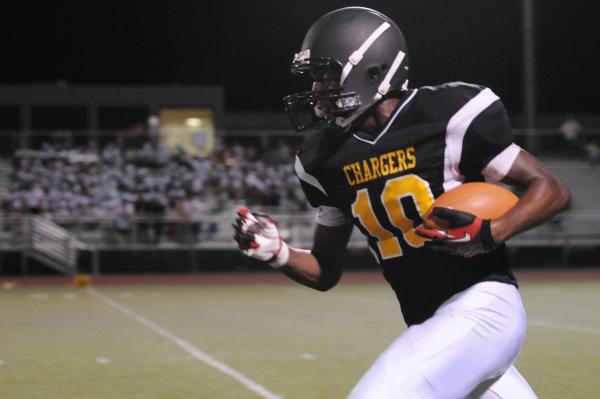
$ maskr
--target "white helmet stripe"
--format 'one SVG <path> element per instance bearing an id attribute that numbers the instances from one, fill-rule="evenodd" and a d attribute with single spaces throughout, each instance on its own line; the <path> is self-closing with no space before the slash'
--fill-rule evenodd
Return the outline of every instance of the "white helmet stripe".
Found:
<path id="1" fill-rule="evenodd" d="M 396 72 L 400 66 L 406 55 L 406 53 L 400 50 L 394 60 L 392 64 L 385 77 L 378 88 L 378 92 L 374 95 L 374 100 L 378 100 L 387 93 L 390 87 L 390 82 Z"/>
<path id="2" fill-rule="evenodd" d="M 353 67 L 359 63 L 362 59 L 364 54 L 373 43 L 391 26 L 388 22 L 384 22 L 377 28 L 357 50 L 352 53 L 348 59 L 348 61 L 344 67 L 341 75 L 340 84 L 343 85 L 345 81 Z"/>

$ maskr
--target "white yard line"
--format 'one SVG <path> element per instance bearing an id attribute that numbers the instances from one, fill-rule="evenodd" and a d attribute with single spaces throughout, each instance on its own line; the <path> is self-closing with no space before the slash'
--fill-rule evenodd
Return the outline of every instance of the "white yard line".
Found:
<path id="1" fill-rule="evenodd" d="M 314 354 L 306 352 L 302 353 L 301 352 L 300 356 L 302 359 L 309 360 L 317 360 L 318 358 L 318 356 Z"/>
<path id="2" fill-rule="evenodd" d="M 600 328 L 567 324 L 561 324 L 553 323 L 542 320 L 538 320 L 534 319 L 535 320 L 529 320 L 527 324 L 537 327 L 551 328 L 560 330 L 571 331 L 600 335 Z"/>
<path id="3" fill-rule="evenodd" d="M 243 374 L 224 363 L 219 361 L 178 336 L 146 318 L 104 295 L 92 288 L 88 288 L 87 292 L 92 296 L 150 329 L 159 335 L 167 339 L 184 350 L 196 359 L 209 366 L 215 368 L 243 385 L 248 389 L 263 398 L 268 399 L 281 399 L 283 398 L 271 392 L 261 385 Z"/>

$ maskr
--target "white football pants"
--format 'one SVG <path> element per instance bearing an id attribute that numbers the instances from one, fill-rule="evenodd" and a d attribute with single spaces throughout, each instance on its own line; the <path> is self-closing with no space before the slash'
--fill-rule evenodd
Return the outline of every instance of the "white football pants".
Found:
<path id="1" fill-rule="evenodd" d="M 434 315 L 423 323 L 411 326 L 398 337 L 379 357 L 350 393 L 348 399 L 534 399 L 536 395 L 513 365 L 524 339 L 526 327 L 526 316 L 518 289 L 512 285 L 496 282 L 481 282 L 455 295 L 441 305 Z"/>

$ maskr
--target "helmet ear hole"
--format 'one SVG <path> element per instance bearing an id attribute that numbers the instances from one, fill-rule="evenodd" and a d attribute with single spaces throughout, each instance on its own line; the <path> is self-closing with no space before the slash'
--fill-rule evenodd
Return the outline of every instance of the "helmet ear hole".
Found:
<path id="1" fill-rule="evenodd" d="M 382 64 L 380 67 L 380 68 L 383 74 L 384 73 L 387 71 L 388 67 L 388 65 L 386 64 Z"/>
<path id="2" fill-rule="evenodd" d="M 377 80 L 381 72 L 379 68 L 380 67 L 373 66 L 375 67 L 371 67 L 367 70 L 367 74 L 370 79 L 374 81 L 375 80 Z"/>

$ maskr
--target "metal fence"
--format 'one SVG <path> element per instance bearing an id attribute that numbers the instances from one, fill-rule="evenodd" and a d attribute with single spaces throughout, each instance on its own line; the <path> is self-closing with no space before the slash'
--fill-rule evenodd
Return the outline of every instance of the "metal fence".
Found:
<path id="1" fill-rule="evenodd" d="M 232 239 L 233 231 L 231 225 L 236 209 L 229 209 L 217 214 L 207 214 L 192 221 L 183 221 L 176 216 L 150 217 L 136 215 L 127 220 L 116 217 L 52 217 L 53 221 L 74 234 L 76 238 L 87 245 L 86 251 L 91 254 L 92 269 L 97 272 L 102 271 L 104 265 L 99 254 L 106 251 L 145 251 L 168 250 L 187 251 L 191 253 L 210 251 L 234 251 L 236 247 Z M 511 248 L 522 249 L 552 247 L 561 251 L 562 263 L 568 263 L 569 254 L 578 248 L 600 248 L 600 204 L 592 209 L 567 211 L 545 224 L 512 238 L 509 243 Z M 45 141 L 67 148 L 95 145 L 97 149 L 107 142 L 117 143 L 122 149 L 139 144 L 138 140 L 147 140 L 146 132 L 126 133 L 122 131 L 89 131 L 57 130 L 28 132 L 16 131 L 0 131 L 1 149 L 4 158 L 3 169 L 4 191 L 8 186 L 10 167 L 9 162 L 16 154 L 34 150 Z M 302 137 L 289 129 L 222 129 L 215 133 L 225 144 L 235 142 L 265 150 L 281 139 L 286 140 L 292 148 L 302 142 Z M 293 213 L 275 209 L 268 210 L 278 222 L 285 239 L 293 246 L 308 248 L 311 244 L 315 220 L 312 212 Z M 539 129 L 533 130 L 515 129 L 516 142 L 525 145 L 528 137 L 535 136 L 539 151 L 547 158 L 569 159 L 578 155 L 580 162 L 586 158 L 585 148 L 581 146 L 579 154 L 567 154 L 567 144 L 557 129 Z M 31 214 L 5 214 L 0 219 L 0 251 L 31 251 L 31 231 L 27 229 Z M 365 237 L 355 231 L 350 242 L 350 249 L 366 249 Z M 600 140 L 600 130 L 585 129 L 581 132 L 589 142 Z"/>
<path id="2" fill-rule="evenodd" d="M 69 231 L 75 241 L 83 243 L 76 249 L 88 253 L 83 269 L 89 270 L 93 273 L 102 273 L 107 266 L 115 267 L 115 262 L 101 257 L 102 253 L 118 251 L 139 253 L 144 252 L 177 251 L 187 254 L 190 262 L 189 270 L 198 270 L 197 258 L 199 253 L 214 252 L 228 253 L 236 252 L 237 246 L 232 238 L 234 233 L 232 225 L 234 210 L 215 215 L 207 215 L 197 223 L 183 223 L 175 218 L 153 218 L 137 217 L 131 220 L 130 228 L 124 229 L 118 227 L 114 219 L 83 217 L 55 218 L 53 222 Z M 511 250 L 555 248 L 560 254 L 555 264 L 569 265 L 569 257 L 572 252 L 583 248 L 600 250 L 600 213 L 595 211 L 565 212 L 544 224 L 510 239 L 508 245 Z M 270 213 L 277 222 L 283 237 L 291 246 L 302 248 L 311 248 L 316 219 L 313 212 L 293 213 L 293 214 L 274 211 Z M 26 215 L 19 217 L 5 217 L 1 219 L 1 251 L 21 251 L 26 254 L 33 250 L 32 230 L 27 227 L 31 225 L 31 216 Z M 349 250 L 367 250 L 366 238 L 355 229 L 349 244 Z"/>

